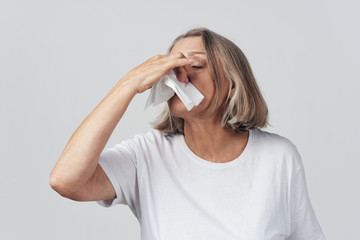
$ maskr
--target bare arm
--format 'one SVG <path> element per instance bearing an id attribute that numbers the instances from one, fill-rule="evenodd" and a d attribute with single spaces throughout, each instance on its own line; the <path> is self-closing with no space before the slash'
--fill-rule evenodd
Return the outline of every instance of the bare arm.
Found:
<path id="1" fill-rule="evenodd" d="M 120 80 L 108 94 L 85 119 L 72 135 L 51 173 L 50 183 L 53 188 L 63 196 L 71 198 L 71 195 L 83 187 L 93 174 L 98 164 L 98 159 L 113 131 L 136 93 L 129 83 Z"/>
<path id="2" fill-rule="evenodd" d="M 123 77 L 111 90 L 106 96 L 85 119 L 76 130 L 71 137 L 61 155 L 55 165 L 51 173 L 50 182 L 51 187 L 61 195 L 68 198 L 80 201 L 97 200 L 105 200 L 115 197 L 115 191 L 106 175 L 98 163 L 99 157 L 110 137 L 113 131 L 125 112 L 130 102 L 137 93 L 142 93 L 148 89 L 172 68 L 185 66 L 191 64 L 191 60 L 186 59 L 182 54 L 176 54 L 172 55 L 159 55 L 152 58 L 135 68 Z"/>

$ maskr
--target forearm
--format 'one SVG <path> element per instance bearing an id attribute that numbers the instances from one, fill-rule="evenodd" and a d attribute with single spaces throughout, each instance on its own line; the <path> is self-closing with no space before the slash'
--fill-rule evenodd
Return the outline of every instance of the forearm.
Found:
<path id="1" fill-rule="evenodd" d="M 99 160 L 99 157 L 110 137 L 113 131 L 125 112 L 130 102 L 136 94 L 136 90 L 127 80 L 120 80 L 106 96 L 83 121 L 73 134 L 64 149 L 51 173 L 50 182 L 51 186 L 65 192 L 75 191 L 83 186 L 87 182 L 94 172 Z"/>

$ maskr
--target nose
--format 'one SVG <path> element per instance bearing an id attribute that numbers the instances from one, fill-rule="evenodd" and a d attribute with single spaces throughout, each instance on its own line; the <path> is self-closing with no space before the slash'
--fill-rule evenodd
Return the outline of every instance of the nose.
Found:
<path id="1" fill-rule="evenodd" d="M 186 69 L 184 67 L 180 67 L 176 69 L 175 70 L 177 78 L 180 82 L 184 82 L 187 83 L 189 82 L 189 78 L 188 78 Z"/>

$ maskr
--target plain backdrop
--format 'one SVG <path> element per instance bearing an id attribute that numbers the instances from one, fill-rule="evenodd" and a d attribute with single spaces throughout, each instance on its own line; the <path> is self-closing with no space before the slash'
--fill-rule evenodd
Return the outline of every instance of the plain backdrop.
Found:
<path id="1" fill-rule="evenodd" d="M 1 155 L 0 178 L 0 239 L 140 239 L 140 226 L 127 205 L 118 205 L 111 208 L 104 208 L 94 202 L 77 202 L 61 197 L 49 185 L 50 172 L 72 134 L 85 118 L 105 96 L 122 76 L 136 66 L 157 54 L 164 54 L 175 37 L 194 27 L 206 27 L 230 39 L 241 48 L 249 60 L 260 88 L 269 108 L 269 119 L 273 127 L 262 130 L 276 133 L 288 138 L 296 145 L 303 158 L 310 198 L 320 224 L 328 240 L 349 239 L 360 239 L 359 227 L 360 203 L 359 152 L 360 145 L 359 50 L 359 3 L 354 1 L 183 1 L 33 1 L 0 0 L 0 99 L 1 113 L 0 136 Z M 149 90 L 134 98 L 105 147 L 109 147 L 138 133 L 146 133 L 151 127 L 150 123 L 158 114 L 162 107 L 154 107 L 143 111 Z"/>

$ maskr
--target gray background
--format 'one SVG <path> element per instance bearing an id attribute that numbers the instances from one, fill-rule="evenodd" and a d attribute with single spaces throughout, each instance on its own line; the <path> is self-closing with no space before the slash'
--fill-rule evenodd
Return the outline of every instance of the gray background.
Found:
<path id="1" fill-rule="evenodd" d="M 0 17 L 1 37 L 0 52 L 1 156 L 0 179 L 0 239 L 140 239 L 139 223 L 125 204 L 106 209 L 93 202 L 77 202 L 63 198 L 50 188 L 49 181 L 50 172 L 72 134 L 82 121 L 105 96 L 119 79 L 134 67 L 156 54 L 165 54 L 168 46 L 176 36 L 194 27 L 207 27 L 229 38 L 243 50 L 249 60 L 270 111 L 270 122 L 274 126 L 263 130 L 277 133 L 290 139 L 298 148 L 303 158 L 310 197 L 319 221 L 328 239 L 360 239 L 359 224 L 360 181 L 358 175 L 360 166 L 358 153 L 360 140 L 359 87 L 359 4 L 354 1 L 221 1 L 181 1 L 171 2 L 144 1 L 140 2 L 104 1 L 0 1 Z M 134 98 L 127 111 L 108 142 L 107 147 L 150 129 L 149 122 L 157 116 L 161 108 L 143 109 L 150 90 Z"/>

